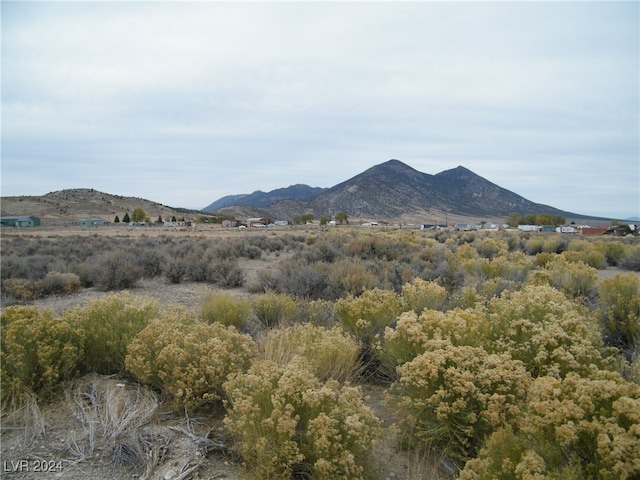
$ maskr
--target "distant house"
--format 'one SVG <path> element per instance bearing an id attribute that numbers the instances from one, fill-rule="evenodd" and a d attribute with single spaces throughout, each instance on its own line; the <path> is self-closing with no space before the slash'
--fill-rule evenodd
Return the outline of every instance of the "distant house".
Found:
<path id="1" fill-rule="evenodd" d="M 240 222 L 236 220 L 234 220 L 224 219 L 226 220 L 222 220 L 222 222 L 221 226 L 227 228 L 240 226 Z"/>
<path id="2" fill-rule="evenodd" d="M 78 223 L 80 227 L 86 228 L 89 227 L 93 227 L 105 225 L 109 223 L 108 221 L 101 219 L 81 219 Z"/>
<path id="3" fill-rule="evenodd" d="M 540 232 L 542 228 L 538 225 L 518 225 L 518 230 L 525 232 Z"/>
<path id="4" fill-rule="evenodd" d="M 247 221 L 247 226 L 250 227 L 264 227 L 266 223 L 266 219 L 265 219 L 261 217 L 257 217 L 253 218 L 248 218 Z"/>
<path id="5" fill-rule="evenodd" d="M 40 226 L 41 223 L 39 218 L 34 216 L 4 216 L 0 218 L 0 225 L 4 226 L 19 227 L 31 227 Z"/>

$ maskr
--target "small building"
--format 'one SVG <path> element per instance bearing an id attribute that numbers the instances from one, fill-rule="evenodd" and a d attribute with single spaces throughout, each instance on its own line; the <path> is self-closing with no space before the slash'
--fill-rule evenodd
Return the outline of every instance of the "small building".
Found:
<path id="1" fill-rule="evenodd" d="M 102 226 L 108 224 L 109 222 L 102 219 L 80 219 L 78 223 L 80 227 L 93 227 Z"/>
<path id="2" fill-rule="evenodd" d="M 0 217 L 0 225 L 4 226 L 17 227 L 31 227 L 40 226 L 41 223 L 39 218 L 34 216 L 28 216 L 4 216 Z"/>
<path id="3" fill-rule="evenodd" d="M 221 226 L 225 228 L 232 228 L 240 226 L 240 222 L 236 220 L 224 219 L 226 220 L 222 220 Z"/>
<path id="4" fill-rule="evenodd" d="M 518 225 L 518 230 L 525 232 L 540 232 L 541 230 L 541 226 L 537 225 Z"/>
<path id="5" fill-rule="evenodd" d="M 577 228 L 573 226 L 560 226 L 556 228 L 556 232 L 561 233 L 577 233 Z"/>
<path id="6" fill-rule="evenodd" d="M 247 226 L 250 227 L 264 227 L 268 221 L 264 218 L 260 217 L 255 217 L 253 218 L 248 218 L 247 221 Z"/>

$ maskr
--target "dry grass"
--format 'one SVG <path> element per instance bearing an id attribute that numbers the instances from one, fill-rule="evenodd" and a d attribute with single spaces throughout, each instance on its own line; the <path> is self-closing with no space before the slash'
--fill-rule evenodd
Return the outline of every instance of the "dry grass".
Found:
<path id="1" fill-rule="evenodd" d="M 141 469 L 153 455 L 148 455 L 151 444 L 141 433 L 141 428 L 150 422 L 159 404 L 155 395 L 139 386 L 128 386 L 114 378 L 94 375 L 83 378 L 68 392 L 67 402 L 75 418 L 83 425 L 79 439 L 74 432 L 69 440 L 70 452 L 81 461 L 91 458 L 96 450 L 109 451 L 113 462 L 116 466 Z"/>

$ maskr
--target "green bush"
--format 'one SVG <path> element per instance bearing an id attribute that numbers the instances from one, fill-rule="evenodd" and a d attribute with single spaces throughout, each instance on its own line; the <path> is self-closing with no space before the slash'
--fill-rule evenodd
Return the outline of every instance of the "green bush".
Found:
<path id="1" fill-rule="evenodd" d="M 619 266 L 623 269 L 633 271 L 640 272 L 640 245 L 634 245 L 632 246 L 628 246 L 625 248 L 625 252 L 620 260 Z"/>
<path id="2" fill-rule="evenodd" d="M 607 343 L 623 350 L 640 347 L 640 280 L 636 274 L 625 274 L 604 280 L 599 287 L 599 303 L 604 334 Z"/>
<path id="3" fill-rule="evenodd" d="M 549 262 L 542 271 L 546 275 L 537 277 L 537 280 L 542 280 L 572 298 L 590 299 L 597 290 L 598 276 L 597 270 L 581 261 L 574 262 L 570 262 L 563 256 L 558 255 L 550 262 Z"/>
<path id="4" fill-rule="evenodd" d="M 63 318 L 56 318 L 48 311 L 40 311 L 34 307 L 21 307 L 15 306 L 6 308 L 1 317 L 1 349 L 0 354 L 2 403 L 12 408 L 20 406 L 32 393 L 36 393 L 41 397 L 48 397 L 61 381 L 70 379 L 76 374 L 83 352 L 84 331 Z"/>
<path id="5" fill-rule="evenodd" d="M 227 294 L 211 293 L 203 300 L 201 308 L 201 316 L 204 321 L 208 323 L 218 322 L 227 326 L 233 326 L 240 330 L 244 327 L 251 313 L 251 304 L 249 300 L 241 298 L 237 298 Z"/>
<path id="6" fill-rule="evenodd" d="M 267 293 L 257 296 L 252 299 L 252 304 L 253 310 L 256 316 L 264 326 L 269 327 L 275 326 L 289 319 L 294 315 L 296 308 L 295 300 L 289 295 L 272 292 Z"/>
<path id="7" fill-rule="evenodd" d="M 115 294 L 110 294 L 103 298 L 91 301 L 86 306 L 73 308 L 64 312 L 63 317 L 68 323 L 84 333 L 83 357 L 80 365 L 82 372 L 93 372 L 101 374 L 109 374 L 120 373 L 124 371 L 127 346 L 134 336 L 144 328 L 150 320 L 158 315 L 159 307 L 154 300 L 132 296 L 127 292 Z"/>
<path id="8" fill-rule="evenodd" d="M 271 361 L 261 361 L 255 363 L 246 374 L 235 374 L 224 385 L 228 398 L 225 423 L 238 442 L 238 449 L 245 462 L 257 478 L 265 480 L 290 478 L 294 475 L 314 479 L 366 479 L 367 457 L 372 445 L 379 438 L 381 431 L 379 421 L 373 412 L 362 403 L 360 388 L 342 385 L 332 379 L 323 384 L 308 370 L 303 362 L 297 360 L 282 367 Z"/>
<path id="9" fill-rule="evenodd" d="M 230 374 L 247 370 L 255 353 L 255 344 L 249 337 L 240 333 L 232 326 L 226 326 L 218 322 L 208 324 L 199 320 L 195 314 L 190 313 L 183 309 L 174 308 L 166 314 L 151 321 L 129 344 L 126 359 L 126 369 L 141 382 L 160 389 L 172 396 L 176 407 L 195 408 L 214 405 L 224 398 L 223 383 Z"/>
<path id="10" fill-rule="evenodd" d="M 281 328 L 269 331 L 259 342 L 261 357 L 266 360 L 270 360 L 282 366 L 286 365 L 296 358 L 302 358 L 319 380 L 324 381 L 332 379 L 342 382 L 350 380 L 356 369 L 359 356 L 359 346 L 356 340 L 347 334 L 339 327 L 329 329 L 311 324 L 299 324 L 286 328 Z"/>
<path id="11" fill-rule="evenodd" d="M 465 460 L 473 457 L 486 437 L 501 427 L 516 423 L 521 415 L 531 377 L 521 362 L 514 360 L 507 354 L 489 354 L 482 347 L 456 346 L 445 340 L 434 340 L 429 342 L 426 351 L 412 360 L 398 367 L 399 379 L 392 387 L 389 399 L 395 407 L 404 429 L 412 434 L 413 444 L 440 448 L 455 460 Z"/>

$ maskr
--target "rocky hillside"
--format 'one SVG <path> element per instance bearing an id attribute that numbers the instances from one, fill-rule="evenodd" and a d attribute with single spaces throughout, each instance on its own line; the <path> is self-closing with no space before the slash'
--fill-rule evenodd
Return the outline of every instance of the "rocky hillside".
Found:
<path id="1" fill-rule="evenodd" d="M 113 221 L 117 214 L 121 220 L 126 212 L 131 214 L 135 208 L 142 208 L 153 222 L 160 216 L 164 219 L 170 219 L 174 215 L 178 217 L 193 217 L 200 214 L 200 212 L 185 209 L 169 207 L 152 201 L 139 198 L 114 195 L 87 188 L 79 188 L 77 189 L 67 189 L 53 192 L 40 196 L 24 196 L 2 197 L 0 206 L 2 216 L 17 215 L 30 215 L 39 217 L 44 224 L 69 224 L 74 223 L 83 218 L 93 218 Z"/>
<path id="2" fill-rule="evenodd" d="M 312 213 L 318 218 L 324 216 L 331 217 L 341 210 L 353 218 L 416 221 L 438 218 L 443 221 L 445 215 L 451 219 L 460 218 L 502 218 L 512 212 L 525 213 L 540 213 L 544 212 L 578 219 L 579 215 L 561 211 L 550 206 L 534 203 L 479 176 L 462 166 L 433 175 L 420 172 L 397 160 L 389 160 L 333 187 L 322 191 L 318 195 L 306 202 L 289 199 L 267 205 L 250 204 L 244 196 L 244 204 L 259 209 L 272 218 L 286 218 L 305 213 Z M 228 213 L 234 209 L 228 207 L 221 211 Z M 280 195 L 287 194 L 281 190 Z"/>
<path id="3" fill-rule="evenodd" d="M 318 187 L 312 187 L 302 184 L 298 184 L 283 188 L 278 189 L 268 192 L 264 192 L 260 190 L 254 192 L 250 194 L 243 194 L 226 196 L 219 199 L 203 209 L 205 211 L 213 211 L 232 206 L 249 206 L 259 208 L 263 208 L 283 200 L 308 201 L 316 197 L 327 189 Z"/>

